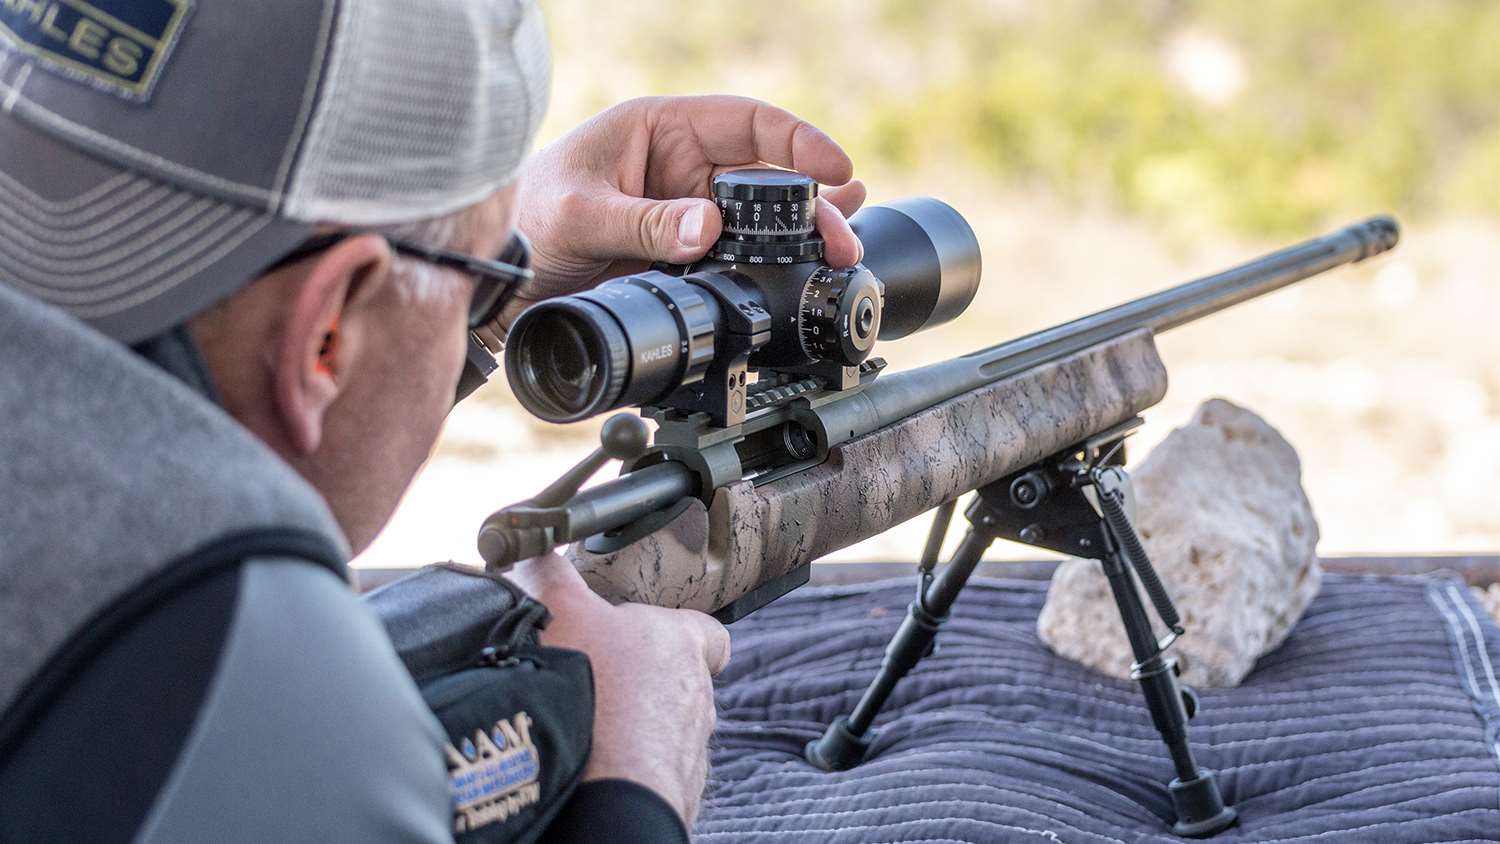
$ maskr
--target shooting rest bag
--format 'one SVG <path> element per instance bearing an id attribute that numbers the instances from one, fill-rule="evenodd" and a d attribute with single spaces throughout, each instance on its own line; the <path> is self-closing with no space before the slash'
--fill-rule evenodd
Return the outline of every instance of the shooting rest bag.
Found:
<path id="1" fill-rule="evenodd" d="M 591 750 L 594 696 L 592 675 L 587 657 L 579 652 L 540 645 L 539 634 L 551 617 L 545 608 L 505 579 L 459 565 L 443 564 L 426 567 L 366 595 L 366 604 L 379 616 L 397 652 L 445 732 L 453 805 L 453 836 L 459 844 L 494 841 L 523 843 L 537 840 L 574 793 Z"/>
<path id="2" fill-rule="evenodd" d="M 879 719 L 870 761 L 850 771 L 826 774 L 803 761 L 802 748 L 834 717 L 848 712 L 872 676 L 912 594 L 912 580 L 799 590 L 731 627 L 736 656 L 720 680 L 718 729 L 709 791 L 694 840 L 704 844 L 772 842 L 1182 842 L 1169 832 L 1171 767 L 1134 683 L 1102 675 L 1050 654 L 1034 633 L 1046 582 L 975 578 L 964 591 L 938 641 L 938 650 L 898 685 Z M 1201 763 L 1216 770 L 1225 797 L 1239 811 L 1239 824 L 1211 839 L 1217 842 L 1415 842 L 1494 840 L 1500 826 L 1500 633 L 1459 579 L 1330 575 L 1306 614 L 1280 647 L 1265 656 L 1238 689 L 1202 690 L 1203 710 L 1192 726 L 1193 747 Z"/>

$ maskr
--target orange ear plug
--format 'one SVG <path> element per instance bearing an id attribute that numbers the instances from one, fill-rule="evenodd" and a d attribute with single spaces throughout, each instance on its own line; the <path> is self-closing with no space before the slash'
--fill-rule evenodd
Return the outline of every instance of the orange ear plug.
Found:
<path id="1" fill-rule="evenodd" d="M 318 353 L 318 360 L 316 366 L 318 371 L 331 377 L 335 376 L 339 338 L 338 321 L 336 317 L 325 334 Z"/>

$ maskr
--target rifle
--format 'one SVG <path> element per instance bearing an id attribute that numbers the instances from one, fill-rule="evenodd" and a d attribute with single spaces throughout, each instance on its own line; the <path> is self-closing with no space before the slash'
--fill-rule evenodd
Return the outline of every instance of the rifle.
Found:
<path id="1" fill-rule="evenodd" d="M 703 610 L 728 624 L 808 581 L 812 561 L 937 507 L 919 570 L 918 594 L 859 705 L 807 747 L 808 760 L 828 771 L 853 767 L 868 753 L 870 724 L 896 684 L 925 654 L 984 550 L 997 538 L 1101 560 L 1131 642 L 1136 677 L 1178 773 L 1170 785 L 1180 835 L 1209 836 L 1235 822 L 1211 772 L 1198 766 L 1188 745 L 1186 723 L 1198 707 L 1195 693 L 1177 683 L 1175 661 L 1162 653 L 1184 629 L 1130 522 L 1124 443 L 1144 410 L 1164 398 L 1168 376 L 1154 345 L 1154 335 L 1395 246 L 1400 230 L 1391 217 L 1377 217 L 1161 292 L 943 362 L 891 374 L 869 352 L 875 338 L 889 339 L 954 318 L 971 300 L 980 274 L 977 240 L 955 210 L 926 198 L 865 209 L 850 220 L 868 250 L 863 266 L 836 274 L 816 261 L 810 213 L 816 187 L 780 171 L 739 171 L 714 183 L 727 234 L 707 260 L 690 268 L 665 267 L 609 283 L 562 306 L 542 302 L 516 320 L 505 364 L 521 403 L 545 419 L 570 420 L 633 403 L 658 423 L 652 444 L 642 418 L 622 414 L 605 421 L 600 448 L 536 497 L 493 513 L 480 529 L 480 553 L 493 570 L 570 542 L 575 564 L 591 587 L 605 598 Z M 935 560 L 960 495 L 978 492 L 965 514 L 970 525 L 951 563 L 935 575 Z M 625 462 L 620 478 L 579 490 L 610 458 Z M 1137 578 L 1170 634 L 1157 642 L 1136 584 Z"/>

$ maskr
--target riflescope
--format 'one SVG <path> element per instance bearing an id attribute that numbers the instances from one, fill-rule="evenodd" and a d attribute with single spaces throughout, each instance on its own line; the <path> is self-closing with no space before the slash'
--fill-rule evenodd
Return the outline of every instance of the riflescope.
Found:
<path id="1" fill-rule="evenodd" d="M 802 378 L 836 390 L 855 386 L 877 340 L 895 339 L 953 320 L 971 303 L 979 283 L 981 264 L 977 238 L 958 212 L 935 198 L 912 198 L 860 210 L 850 222 L 866 248 L 863 264 L 837 270 L 823 262 L 824 245 L 814 226 L 818 184 L 792 171 L 753 169 L 727 172 L 714 179 L 713 194 L 724 221 L 722 236 L 705 259 L 689 267 L 660 265 L 646 272 L 610 280 L 586 293 L 543 301 L 525 311 L 510 329 L 505 358 L 509 382 L 520 403 L 535 415 L 550 422 L 572 422 L 622 407 L 638 405 L 709 414 L 715 426 L 742 422 L 751 396 L 746 372 L 758 372 L 765 386 Z"/>

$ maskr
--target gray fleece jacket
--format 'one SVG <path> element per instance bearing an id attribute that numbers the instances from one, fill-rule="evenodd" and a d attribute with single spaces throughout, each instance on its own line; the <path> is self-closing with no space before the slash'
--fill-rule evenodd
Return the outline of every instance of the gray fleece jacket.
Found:
<path id="1" fill-rule="evenodd" d="M 582 654 L 539 646 L 535 632 L 546 611 L 500 579 L 433 566 L 359 601 L 345 583 L 347 545 L 320 496 L 214 403 L 208 377 L 185 331 L 170 332 L 134 354 L 63 314 L 0 285 L 0 842 L 53 840 L 266 842 L 283 841 L 686 841 L 683 824 L 662 797 L 631 781 L 578 782 L 591 746 L 593 701 L 589 664 Z"/>
<path id="2" fill-rule="evenodd" d="M 78 762 L 53 791 L 52 813 L 76 816 L 73 838 L 93 838 L 81 808 L 115 779 L 157 779 L 137 812 L 118 806 L 117 829 L 138 840 L 292 841 L 452 840 L 443 735 L 375 616 L 352 593 L 341 576 L 347 545 L 320 496 L 241 426 L 189 387 L 75 320 L 0 285 L 0 713 L 0 840 L 25 840 L 34 831 L 69 831 L 47 824 L 16 795 L 70 756 Z M 86 670 L 139 615 L 225 570 L 234 597 L 215 648 L 199 702 L 174 753 L 166 753 L 159 770 L 143 770 L 118 746 L 108 756 L 116 766 L 87 765 L 91 750 L 156 714 L 148 701 L 138 717 L 112 728 L 108 706 L 79 714 L 71 734 L 39 744 L 30 731 L 40 716 L 68 710 L 68 687 L 91 680 Z M 166 665 L 139 665 L 141 684 L 198 682 Z M 237 536 L 255 556 L 245 560 L 231 548 L 205 560 L 202 550 Z M 158 737 L 147 725 L 131 744 L 151 744 Z M 276 752 L 290 741 L 305 745 L 300 753 Z M 123 690 L 103 700 L 135 698 Z"/>

